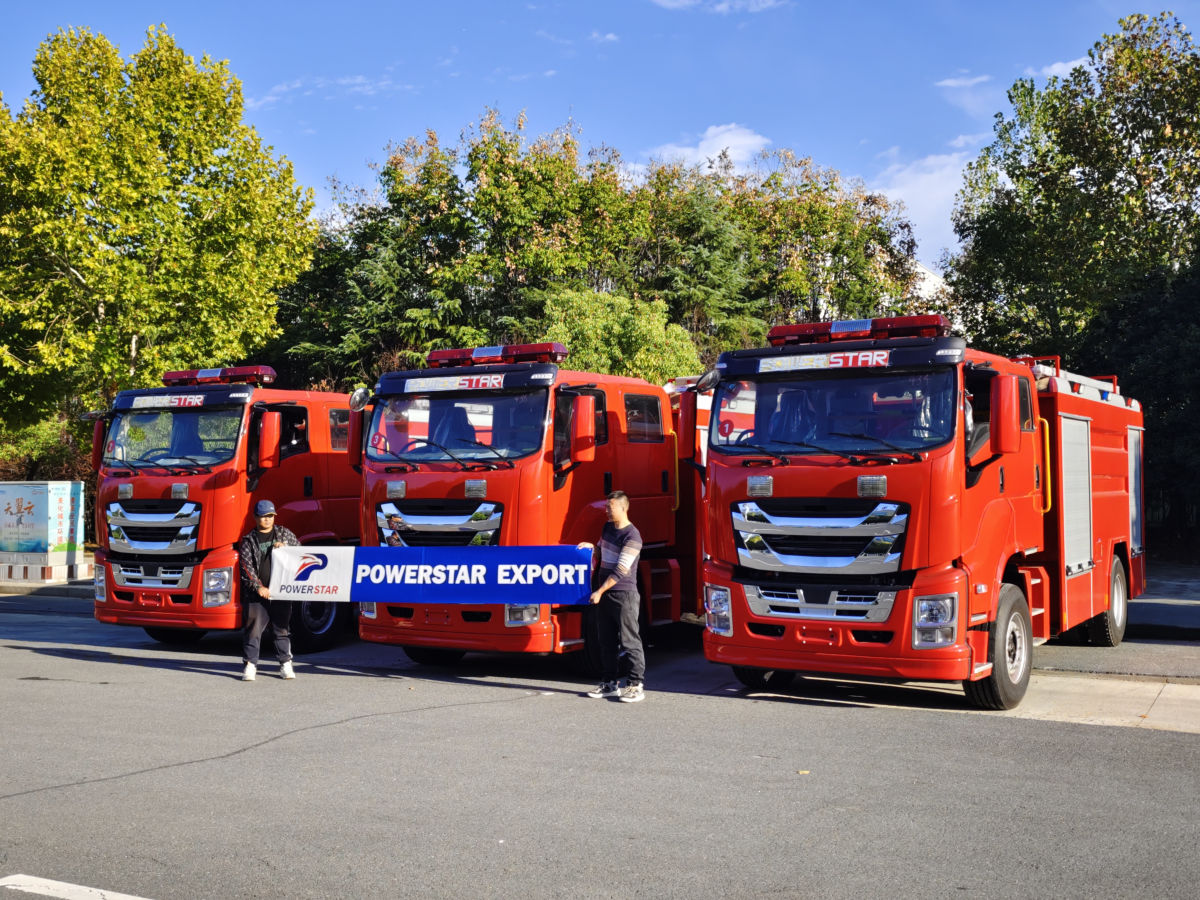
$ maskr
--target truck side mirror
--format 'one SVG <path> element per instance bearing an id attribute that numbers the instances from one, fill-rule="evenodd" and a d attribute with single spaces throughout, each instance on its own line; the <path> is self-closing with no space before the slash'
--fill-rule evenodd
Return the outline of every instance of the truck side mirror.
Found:
<path id="1" fill-rule="evenodd" d="M 1018 377 L 1010 374 L 1001 374 L 992 379 L 990 402 L 990 438 L 994 453 L 1005 454 L 1017 452 L 1020 446 L 1020 429 L 1018 387 Z"/>
<path id="2" fill-rule="evenodd" d="M 260 428 L 256 465 L 261 469 L 267 469 L 277 467 L 280 461 L 280 449 L 282 418 L 279 412 L 269 411 L 263 413 Z"/>
<path id="3" fill-rule="evenodd" d="M 104 418 L 99 418 L 94 422 L 91 453 L 91 470 L 98 473 L 103 453 L 103 449 L 107 423 Z"/>
<path id="4" fill-rule="evenodd" d="M 572 407 L 571 440 L 571 456 L 573 462 L 582 463 L 592 462 L 595 458 L 596 434 L 595 419 L 596 405 L 594 396 L 585 394 L 574 397 Z"/>
<path id="5" fill-rule="evenodd" d="M 352 410 L 349 415 L 348 430 L 348 461 L 351 466 L 356 468 L 361 465 L 363 454 L 363 436 L 365 413 L 361 410 Z"/>

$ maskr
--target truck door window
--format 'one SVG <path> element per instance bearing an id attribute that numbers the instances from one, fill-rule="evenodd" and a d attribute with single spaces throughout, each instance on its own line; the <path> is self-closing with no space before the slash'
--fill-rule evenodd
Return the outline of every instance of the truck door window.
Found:
<path id="1" fill-rule="evenodd" d="M 331 440 L 331 450 L 336 451 L 348 451 L 349 433 L 349 409 L 329 409 L 329 420 Z"/>
<path id="2" fill-rule="evenodd" d="M 280 445 L 281 449 L 280 458 L 283 459 L 309 451 L 308 426 L 308 412 L 306 408 L 298 406 L 285 406 L 277 408 L 281 415 L 281 438 Z"/>
<path id="3" fill-rule="evenodd" d="M 625 406 L 628 442 L 660 442 L 664 440 L 661 411 L 661 405 L 658 397 L 642 395 L 625 395 Z"/>

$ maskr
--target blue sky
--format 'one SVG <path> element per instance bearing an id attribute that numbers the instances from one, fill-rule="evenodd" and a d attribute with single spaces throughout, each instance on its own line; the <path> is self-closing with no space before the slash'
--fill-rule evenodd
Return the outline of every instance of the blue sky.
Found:
<path id="1" fill-rule="evenodd" d="M 915 0 L 911 2 L 810 2 L 806 0 L 441 0 L 437 2 L 167 2 L 9 2 L 0 28 L 0 94 L 15 109 L 32 91 L 31 63 L 39 42 L 62 27 L 84 26 L 107 35 L 127 57 L 141 47 L 148 26 L 162 21 L 188 53 L 228 60 L 243 86 L 247 119 L 270 145 L 293 162 L 298 180 L 315 189 L 319 209 L 331 205 L 329 177 L 368 187 L 387 144 L 433 129 L 449 143 L 492 106 L 510 122 L 523 110 L 534 135 L 574 121 L 585 143 L 614 146 L 633 165 L 674 156 L 700 160 L 728 147 L 735 161 L 746 161 L 762 148 L 789 148 L 904 202 L 920 243 L 918 257 L 931 266 L 954 240 L 949 214 L 964 166 L 990 138 L 994 114 L 1008 109 L 1004 92 L 1018 76 L 1044 76 L 1085 55 L 1094 42 L 1131 12 L 1157 13 L 1163 7 L 1114 2 Z M 1188 26 L 1200 22 L 1200 0 L 1174 1 L 1170 6 Z"/>

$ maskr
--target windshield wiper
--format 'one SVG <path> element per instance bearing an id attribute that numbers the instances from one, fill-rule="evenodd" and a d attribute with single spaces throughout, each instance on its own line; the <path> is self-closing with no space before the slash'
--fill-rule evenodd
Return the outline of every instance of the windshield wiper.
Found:
<path id="1" fill-rule="evenodd" d="M 773 442 L 806 449 L 811 449 L 825 454 L 838 456 L 856 464 L 861 462 L 857 456 L 849 452 L 816 444 L 811 442 L 794 441 L 777 439 L 773 439 Z"/>
<path id="2" fill-rule="evenodd" d="M 460 437 L 455 439 L 459 442 L 474 445 L 486 449 L 494 455 L 509 468 L 515 468 L 515 463 L 501 454 L 491 446 L 482 442 L 476 440 L 463 438 Z M 494 468 L 494 464 L 489 466 Z"/>
<path id="3" fill-rule="evenodd" d="M 746 442 L 741 442 L 724 448 L 727 450 L 735 450 L 742 448 L 752 450 L 777 460 L 782 464 L 786 465 L 790 464 L 790 460 L 784 455 L 757 444 Z M 749 461 L 743 461 L 743 466 L 750 465 Z"/>
<path id="4" fill-rule="evenodd" d="M 888 448 L 907 455 L 913 461 L 921 461 L 922 457 L 919 453 L 910 448 L 905 448 L 878 437 L 864 433 L 854 433 L 832 432 L 830 436 L 838 436 L 866 440 L 872 440 Z"/>
<path id="5" fill-rule="evenodd" d="M 461 458 L 456 455 L 446 447 L 434 441 L 422 438 L 411 438 L 405 446 L 405 448 L 414 444 L 422 444 L 431 446 L 440 450 L 457 463 L 465 470 L 469 470 L 470 466 Z M 411 462 L 409 459 L 395 452 L 390 451 L 386 451 L 395 458 L 404 462 Z"/>

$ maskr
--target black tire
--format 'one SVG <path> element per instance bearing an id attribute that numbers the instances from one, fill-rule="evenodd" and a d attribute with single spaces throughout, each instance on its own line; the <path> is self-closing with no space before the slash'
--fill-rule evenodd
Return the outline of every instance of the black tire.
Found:
<path id="1" fill-rule="evenodd" d="M 990 674 L 980 681 L 964 681 L 963 685 L 967 700 L 977 707 L 996 710 L 1011 709 L 1018 705 L 1026 693 L 1032 669 L 1032 635 L 1031 620 L 1027 602 L 1022 589 L 1012 584 L 1004 583 L 1000 589 L 997 617 L 990 634 L 988 660 L 993 665 Z"/>
<path id="2" fill-rule="evenodd" d="M 205 630 L 156 627 L 145 627 L 144 631 L 151 638 L 160 643 L 175 646 L 185 646 L 192 645 L 200 641 L 207 634 Z"/>
<path id="3" fill-rule="evenodd" d="M 1110 571 L 1109 609 L 1090 619 L 1086 624 L 1089 639 L 1095 646 L 1116 647 L 1122 642 L 1126 629 L 1128 617 L 1128 584 L 1124 566 L 1120 558 L 1114 557 Z"/>
<path id="4" fill-rule="evenodd" d="M 785 691 L 794 682 L 796 673 L 792 671 L 773 669 L 765 669 L 749 667 L 733 666 L 732 671 L 737 680 L 747 688 L 753 690 L 769 690 L 777 692 Z"/>
<path id="5" fill-rule="evenodd" d="M 465 651 L 452 649 L 411 646 L 402 646 L 403 650 L 410 660 L 420 665 L 442 667 L 452 666 L 460 661 L 465 656 Z"/>
<path id="6" fill-rule="evenodd" d="M 351 611 L 350 604 L 314 601 L 294 601 L 289 626 L 294 649 L 298 652 L 305 653 L 319 652 L 333 647 L 344 630 Z"/>

